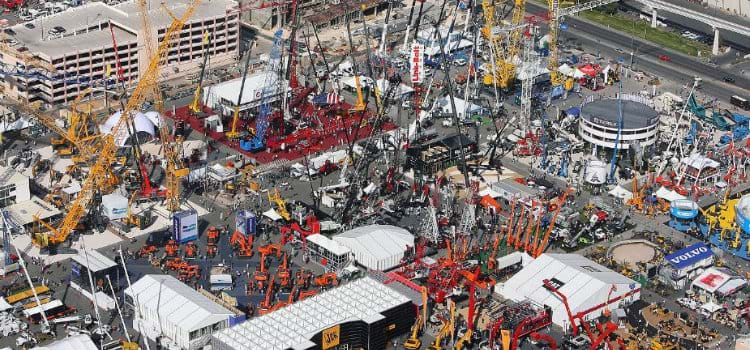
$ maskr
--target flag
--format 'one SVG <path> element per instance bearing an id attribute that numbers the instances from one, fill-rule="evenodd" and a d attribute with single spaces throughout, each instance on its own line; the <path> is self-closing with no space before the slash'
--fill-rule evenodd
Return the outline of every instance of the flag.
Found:
<path id="1" fill-rule="evenodd" d="M 111 75 L 111 73 L 112 69 L 110 64 L 107 64 L 106 67 L 105 73 L 105 77 L 109 78 Z"/>
<path id="2" fill-rule="evenodd" d="M 336 104 L 341 102 L 341 99 L 339 95 L 335 93 L 326 93 L 315 96 L 313 99 L 313 103 L 320 105 L 327 105 Z"/>

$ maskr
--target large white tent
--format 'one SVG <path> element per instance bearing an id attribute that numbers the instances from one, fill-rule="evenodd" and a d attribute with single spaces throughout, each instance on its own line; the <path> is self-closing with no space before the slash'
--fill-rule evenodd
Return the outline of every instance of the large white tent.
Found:
<path id="1" fill-rule="evenodd" d="M 95 350 L 99 349 L 89 336 L 85 334 L 80 334 L 78 335 L 71 336 L 64 339 L 58 340 L 47 345 L 32 348 L 32 350 Z"/>
<path id="2" fill-rule="evenodd" d="M 387 225 L 369 225 L 356 228 L 334 236 L 333 240 L 350 249 L 354 256 L 356 262 L 370 269 L 379 270 L 387 270 L 395 267 L 399 265 L 403 257 L 406 250 L 414 247 L 414 236 L 404 229 L 395 226 Z"/>
<path id="3" fill-rule="evenodd" d="M 529 300 L 539 305 L 546 305 L 552 308 L 552 322 L 566 329 L 569 325 L 568 316 L 563 302 L 560 297 L 544 286 L 543 280 L 548 280 L 567 298 L 571 313 L 588 312 L 583 316 L 587 321 L 600 316 L 609 297 L 609 309 L 613 310 L 625 301 L 631 302 L 639 299 L 641 285 L 635 281 L 577 254 L 551 254 L 545 253 L 533 261 L 512 277 L 496 291 L 505 298 L 520 302 L 525 300 Z"/>
<path id="4" fill-rule="evenodd" d="M 131 304 L 137 304 L 138 311 L 133 322 L 133 328 L 137 330 L 153 341 L 161 334 L 182 349 L 196 349 L 208 344 L 211 333 L 228 327 L 230 318 L 235 316 L 233 312 L 225 308 L 181 282 L 173 276 L 152 274 L 144 276 L 125 290 L 126 300 Z M 196 332 L 201 336 L 196 336 Z"/>

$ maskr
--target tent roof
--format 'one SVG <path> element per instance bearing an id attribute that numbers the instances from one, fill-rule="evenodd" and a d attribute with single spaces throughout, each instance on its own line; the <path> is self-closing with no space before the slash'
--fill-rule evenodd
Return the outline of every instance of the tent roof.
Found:
<path id="1" fill-rule="evenodd" d="M 325 236 L 320 234 L 315 234 L 309 236 L 306 238 L 308 242 L 311 242 L 329 251 L 335 255 L 340 256 L 350 253 L 350 249 L 347 247 L 340 244 L 339 242 L 332 240 Z"/>
<path id="2" fill-rule="evenodd" d="M 663 199 L 670 202 L 677 200 L 686 199 L 686 197 L 681 195 L 675 191 L 673 190 L 669 190 L 662 186 L 656 191 L 655 195 L 659 198 Z"/>
<path id="3" fill-rule="evenodd" d="M 79 264 L 88 268 L 91 272 L 96 272 L 108 269 L 117 266 L 116 262 L 95 250 L 90 250 L 86 249 L 84 255 L 84 251 L 79 252 L 78 254 L 72 257 L 72 259 Z"/>
<path id="4" fill-rule="evenodd" d="M 619 185 L 618 185 L 608 192 L 609 195 L 626 200 L 631 199 L 633 196 L 632 192 L 627 190 Z"/>
<path id="5" fill-rule="evenodd" d="M 362 320 L 368 323 L 376 322 L 384 317 L 380 313 L 411 301 L 410 299 L 386 285 L 367 276 L 262 316 L 256 317 L 241 324 L 215 333 L 214 338 L 228 347 L 237 350 L 266 349 L 287 349 L 308 348 L 315 345 L 309 340 L 316 334 L 332 326 L 351 320 Z"/>
<path id="6" fill-rule="evenodd" d="M 188 331 L 194 330 L 222 321 L 235 314 L 211 300 L 170 275 L 149 274 L 144 276 L 125 290 L 126 294 L 136 298 L 144 308 L 159 312 L 161 318 L 165 318 L 168 322 Z"/>
<path id="7" fill-rule="evenodd" d="M 602 300 L 606 299 L 612 285 L 616 286 L 617 290 L 612 293 L 612 299 L 621 296 L 640 286 L 640 284 L 622 275 L 584 257 L 576 254 L 553 254 L 545 253 L 531 262 L 507 281 L 498 292 L 506 298 L 518 301 L 529 300 L 539 305 L 549 305 L 553 310 L 553 314 L 564 315 L 566 311 L 562 302 L 558 296 L 543 286 L 543 280 L 547 279 L 559 285 L 559 289 L 562 294 L 566 295 L 571 311 L 575 313 L 601 304 Z M 566 319 L 561 316 L 554 319 Z"/>
<path id="8" fill-rule="evenodd" d="M 80 335 L 71 336 L 64 339 L 53 342 L 45 346 L 35 347 L 31 350 L 95 350 L 99 349 L 88 335 L 84 334 L 78 334 Z"/>
<path id="9" fill-rule="evenodd" d="M 369 225 L 356 228 L 334 236 L 333 239 L 338 242 L 356 252 L 366 252 L 379 259 L 389 257 L 398 254 L 403 254 L 407 246 L 414 247 L 414 236 L 410 234 L 407 230 L 394 226 L 388 225 Z"/>

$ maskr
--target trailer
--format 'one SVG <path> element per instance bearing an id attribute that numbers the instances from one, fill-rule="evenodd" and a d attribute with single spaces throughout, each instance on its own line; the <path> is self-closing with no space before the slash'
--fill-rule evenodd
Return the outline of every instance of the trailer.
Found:
<path id="1" fill-rule="evenodd" d="M 12 305 L 18 302 L 25 300 L 34 296 L 34 292 L 30 289 L 28 289 L 21 292 L 11 295 L 6 298 L 6 302 Z M 43 294 L 49 292 L 49 287 L 42 285 L 35 287 L 35 290 L 37 295 Z"/>

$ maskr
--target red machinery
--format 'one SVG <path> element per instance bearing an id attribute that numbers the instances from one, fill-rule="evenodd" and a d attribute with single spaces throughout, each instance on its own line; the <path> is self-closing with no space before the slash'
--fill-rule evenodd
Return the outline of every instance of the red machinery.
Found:
<path id="1" fill-rule="evenodd" d="M 24 5 L 25 0 L 0 0 L 0 6 L 2 6 L 6 8 L 6 9 L 13 10 Z"/>
<path id="2" fill-rule="evenodd" d="M 271 304 L 271 299 L 273 294 L 274 280 L 274 276 L 272 276 L 268 284 L 268 286 L 265 292 L 266 294 L 265 299 L 258 304 L 257 314 L 263 315 L 268 313 L 272 311 Z"/>
<path id="3" fill-rule="evenodd" d="M 536 341 L 542 341 L 546 342 L 548 347 L 552 350 L 557 350 L 557 345 L 555 341 L 550 335 L 542 333 L 533 332 L 528 336 L 532 339 Z"/>
<path id="4" fill-rule="evenodd" d="M 530 303 L 523 303 L 507 307 L 503 312 L 502 316 L 495 320 L 490 330 L 489 341 L 491 347 L 497 339 L 497 335 L 501 329 L 513 329 L 510 346 L 510 350 L 517 350 L 520 339 L 526 336 L 530 336 L 535 340 L 534 335 L 539 330 L 552 324 L 552 313 L 550 309 L 546 307 L 540 310 L 535 308 Z M 557 345 L 553 342 L 549 342 L 550 345 Z M 544 336 L 537 334 L 537 337 Z"/>
<path id="5" fill-rule="evenodd" d="M 309 229 L 303 229 L 297 222 L 293 222 L 289 225 L 281 227 L 281 233 L 282 237 L 281 244 L 283 245 L 289 242 L 298 234 L 303 243 L 304 246 L 306 242 L 306 237 L 311 235 L 320 233 L 320 223 L 314 215 L 309 215 L 306 219 L 306 225 Z"/>
<path id="6" fill-rule="evenodd" d="M 613 332 L 617 329 L 616 325 L 608 321 L 605 326 L 597 323 L 597 328 L 599 331 L 599 337 L 595 336 L 588 322 L 583 319 L 585 315 L 593 310 L 585 310 L 574 315 L 570 309 L 567 298 L 564 294 L 560 292 L 558 288 L 553 285 L 549 280 L 545 279 L 543 281 L 544 287 L 560 297 L 565 307 L 574 336 L 578 336 L 579 332 L 578 326 L 576 326 L 575 319 L 578 319 L 581 326 L 583 327 L 592 343 L 591 345 L 591 349 L 598 349 L 599 345 Z M 608 299 L 604 305 L 608 305 L 614 300 Z M 611 294 L 612 290 L 611 288 L 609 294 Z"/>

